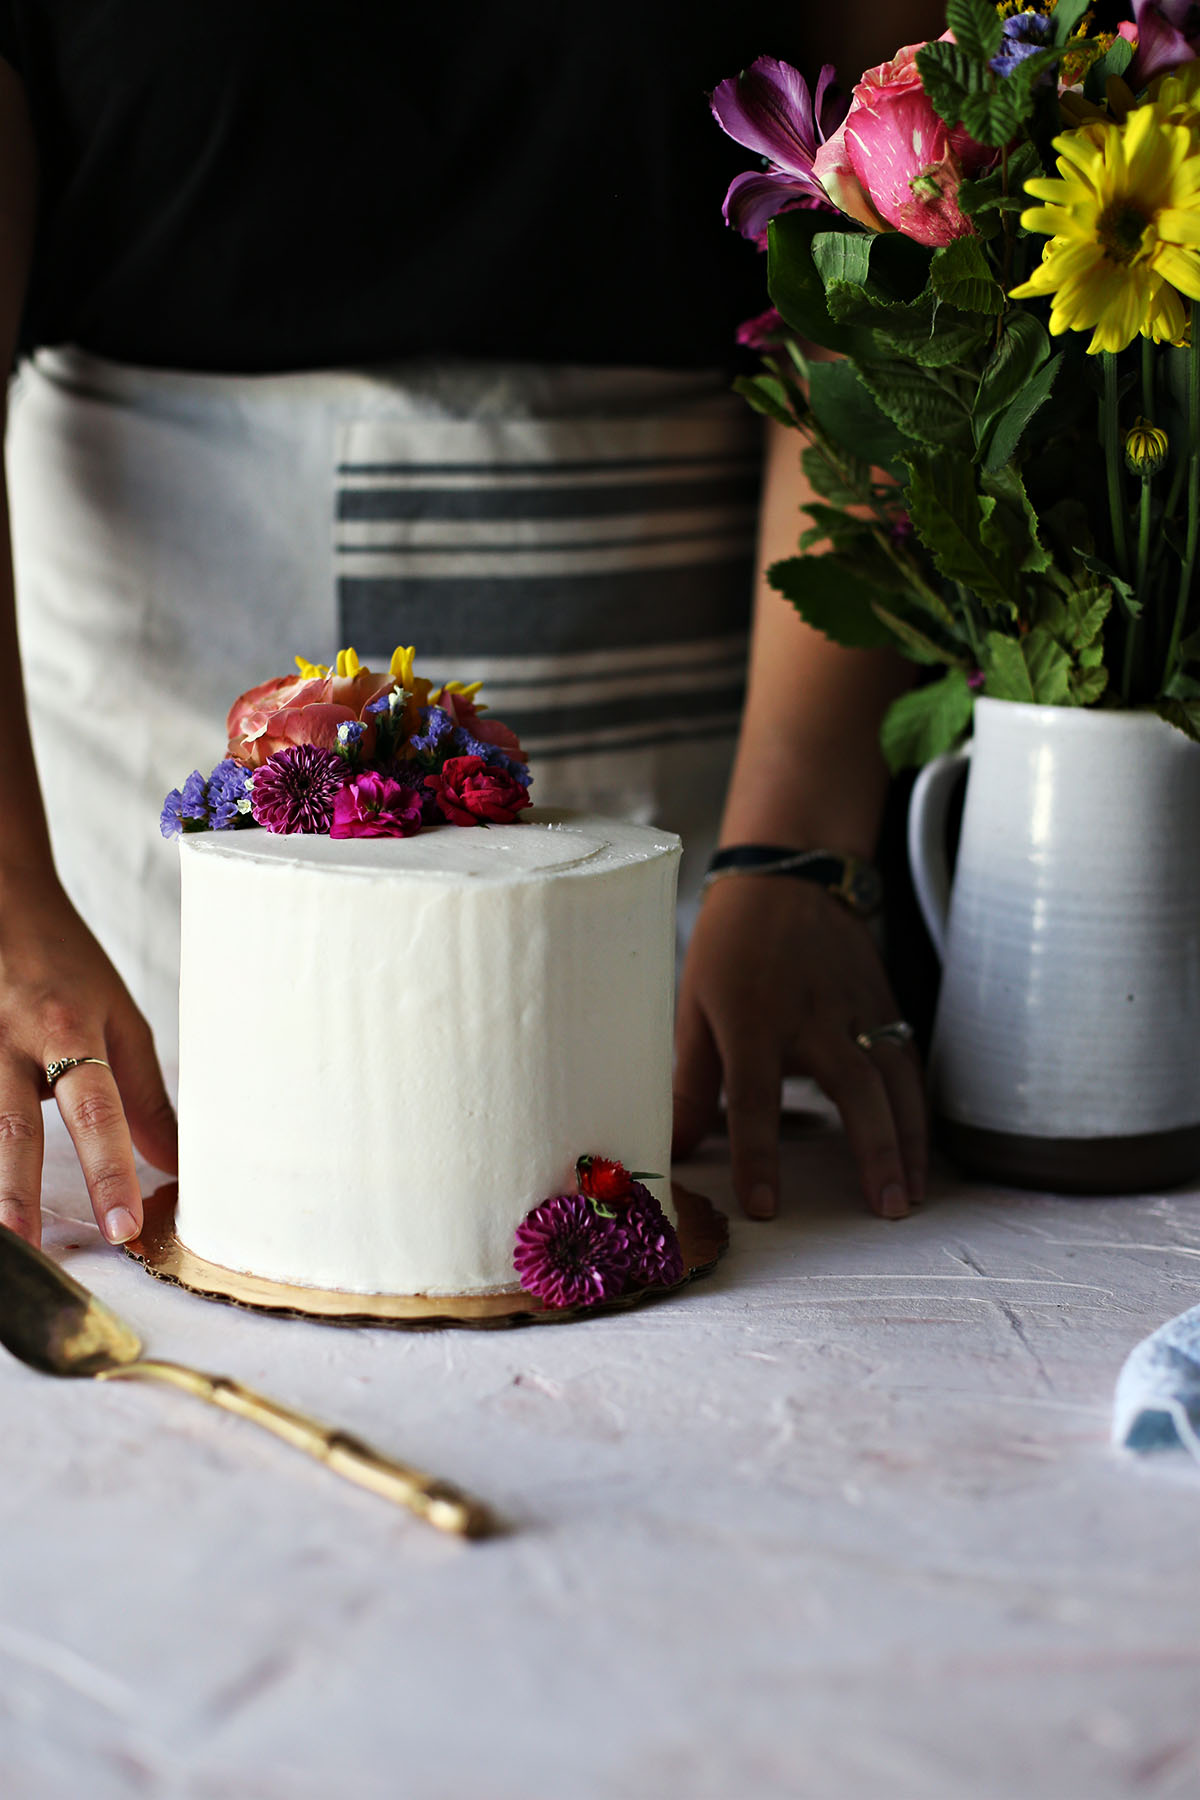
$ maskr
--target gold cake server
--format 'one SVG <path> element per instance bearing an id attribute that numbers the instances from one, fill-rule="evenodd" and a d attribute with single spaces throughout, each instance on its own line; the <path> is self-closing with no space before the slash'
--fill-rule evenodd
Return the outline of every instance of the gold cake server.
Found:
<path id="1" fill-rule="evenodd" d="M 486 1535 L 495 1525 L 486 1507 L 446 1482 L 386 1457 L 361 1440 L 275 1402 L 228 1377 L 210 1375 L 178 1364 L 142 1357 L 142 1344 L 133 1330 L 54 1261 L 8 1229 L 0 1225 L 0 1340 L 17 1358 L 41 1372 L 60 1377 L 152 1381 L 172 1386 L 257 1424 L 320 1461 L 336 1473 L 404 1507 L 440 1530 L 469 1537 Z"/>

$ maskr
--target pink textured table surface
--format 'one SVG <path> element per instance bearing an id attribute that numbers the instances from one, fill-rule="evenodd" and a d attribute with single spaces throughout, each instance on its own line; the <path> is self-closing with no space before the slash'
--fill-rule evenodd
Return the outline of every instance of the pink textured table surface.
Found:
<path id="1" fill-rule="evenodd" d="M 98 1241 L 65 1144 L 52 1139 L 47 1246 L 137 1327 L 153 1352 L 235 1375 L 467 1485 L 502 1509 L 512 1531 L 478 1547 L 445 1540 L 246 1426 L 167 1392 L 53 1383 L 0 1356 L 0 1788 L 5 1800 L 467 1800 L 1097 1800 L 1194 1795 L 1200 1785 L 1200 1471 L 1181 1458 L 1148 1464 L 1114 1454 L 1106 1443 L 1112 1386 L 1126 1350 L 1167 1316 L 1200 1299 L 1200 1194 L 1072 1202 L 964 1186 L 943 1173 L 919 1217 L 887 1226 L 860 1212 L 840 1136 L 797 1126 L 787 1151 L 788 1209 L 771 1227 L 734 1222 L 732 1251 L 716 1275 L 676 1303 L 552 1331 L 488 1334 L 349 1331 L 234 1312 L 157 1284 Z M 721 1202 L 729 1194 L 720 1149 L 679 1173 Z"/>

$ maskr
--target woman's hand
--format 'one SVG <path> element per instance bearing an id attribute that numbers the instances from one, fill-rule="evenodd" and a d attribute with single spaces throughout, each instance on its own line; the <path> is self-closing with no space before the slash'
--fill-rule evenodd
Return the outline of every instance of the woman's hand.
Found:
<path id="1" fill-rule="evenodd" d="M 686 961 L 676 1024 L 675 1154 L 687 1155 L 716 1119 L 720 1088 L 724 1082 L 735 1192 L 748 1216 L 769 1219 L 778 1207 L 780 1086 L 784 1075 L 811 1075 L 838 1106 L 868 1205 L 883 1218 L 900 1218 L 923 1196 L 927 1162 L 927 1124 L 919 1061 L 914 1048 L 883 1043 L 866 1052 L 855 1043 L 857 1033 L 896 1020 L 898 1009 L 868 928 L 820 885 L 786 877 L 741 874 L 715 882 L 705 897 Z"/>
<path id="2" fill-rule="evenodd" d="M 75 1146 L 98 1224 L 108 1241 L 120 1244 L 138 1235 L 142 1222 L 141 1194 L 134 1164 L 133 1145 L 155 1166 L 172 1172 L 176 1165 L 175 1119 L 156 1059 L 150 1030 L 100 947 L 52 877 L 9 886 L 0 909 L 0 1221 L 34 1243 L 40 1242 L 40 1199 L 43 1151 L 42 1103 L 48 1096 L 44 1069 L 51 1061 L 69 1056 L 102 1058 L 112 1070 L 86 1063 L 61 1075 L 52 1092 Z"/>

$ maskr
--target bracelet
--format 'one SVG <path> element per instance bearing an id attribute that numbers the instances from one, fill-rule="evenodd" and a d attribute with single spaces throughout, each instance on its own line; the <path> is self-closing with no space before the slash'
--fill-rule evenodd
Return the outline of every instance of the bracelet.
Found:
<path id="1" fill-rule="evenodd" d="M 701 891 L 705 891 L 713 882 L 735 875 L 782 875 L 815 882 L 822 886 L 859 917 L 868 917 L 879 911 L 882 904 L 882 882 L 877 869 L 863 859 L 823 849 L 804 851 L 770 845 L 749 844 L 725 847 L 716 851 L 710 860 Z"/>

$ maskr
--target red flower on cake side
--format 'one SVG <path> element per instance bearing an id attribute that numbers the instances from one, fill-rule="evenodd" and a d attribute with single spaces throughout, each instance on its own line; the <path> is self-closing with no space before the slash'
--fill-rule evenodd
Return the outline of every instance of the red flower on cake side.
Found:
<path id="1" fill-rule="evenodd" d="M 504 769 L 488 764 L 480 756 L 463 756 L 449 759 L 438 772 L 425 777 L 425 786 L 433 792 L 438 806 L 448 822 L 461 826 L 473 826 L 482 823 L 514 823 L 520 811 L 533 804 L 526 788 Z"/>

